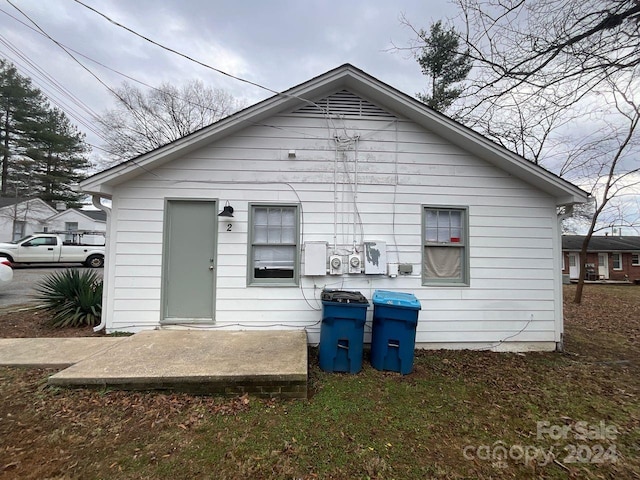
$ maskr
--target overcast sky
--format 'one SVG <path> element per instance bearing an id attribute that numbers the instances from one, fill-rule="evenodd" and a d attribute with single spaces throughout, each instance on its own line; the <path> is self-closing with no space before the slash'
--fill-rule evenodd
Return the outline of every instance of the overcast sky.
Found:
<path id="1" fill-rule="evenodd" d="M 217 0 L 81 0 L 87 5 L 143 35 L 216 68 L 278 91 L 282 91 L 345 63 L 350 63 L 411 96 L 424 88 L 425 82 L 417 63 L 406 55 L 388 52 L 392 45 L 405 46 L 415 35 L 399 21 L 403 13 L 413 24 L 426 28 L 434 21 L 456 15 L 455 7 L 445 0 L 344 0 L 340 1 L 250 0 L 221 1 Z M 227 90 L 250 105 L 272 94 L 265 91 L 214 72 L 162 49 L 122 29 L 73 0 L 0 0 L 0 55 L 13 63 L 53 100 L 65 102 L 64 109 L 87 135 L 89 142 L 99 146 L 103 142 L 86 126 L 91 123 L 90 115 L 42 78 L 45 74 L 51 77 L 87 108 L 98 114 L 114 104 L 110 92 L 51 40 L 39 33 L 33 22 L 57 42 L 113 69 L 148 84 L 157 85 L 166 81 L 178 84 L 197 78 L 209 85 Z M 113 88 L 119 86 L 125 78 L 75 53 L 79 60 L 105 83 Z M 36 72 L 34 65 L 46 72 Z"/>

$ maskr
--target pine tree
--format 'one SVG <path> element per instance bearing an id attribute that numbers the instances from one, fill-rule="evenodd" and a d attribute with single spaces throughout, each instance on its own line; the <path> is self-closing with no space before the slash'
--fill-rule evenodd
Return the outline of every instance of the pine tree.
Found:
<path id="1" fill-rule="evenodd" d="M 472 63 L 466 53 L 460 53 L 458 37 L 454 29 L 444 30 L 440 20 L 430 27 L 429 35 L 423 30 L 419 31 L 420 39 L 424 44 L 419 51 L 416 58 L 422 69 L 422 73 L 430 78 L 430 92 L 425 94 L 418 93 L 417 98 L 435 110 L 442 112 L 446 111 L 461 94 L 462 89 L 451 86 L 466 79 L 472 67 Z"/>
<path id="2" fill-rule="evenodd" d="M 39 90 L 32 87 L 30 80 L 20 75 L 14 66 L 0 59 L 0 147 L 1 151 L 0 186 L 0 195 L 5 196 L 9 194 L 9 174 L 13 156 L 24 154 L 25 132 L 28 128 L 28 124 L 44 114 L 46 101 Z"/>
<path id="3" fill-rule="evenodd" d="M 84 134 L 80 133 L 63 112 L 55 108 L 47 111 L 43 117 L 38 119 L 29 132 L 29 145 L 26 151 L 27 158 L 32 159 L 31 174 L 31 189 L 37 193 L 40 198 L 51 203 L 62 201 L 73 206 L 79 199 L 81 195 L 72 190 L 72 184 L 77 182 L 83 178 L 83 174 L 89 166 L 89 162 L 84 155 L 88 149 L 84 141 Z"/>
<path id="4" fill-rule="evenodd" d="M 18 73 L 14 66 L 0 59 L 0 134 L 2 159 L 0 196 L 39 197 L 48 202 L 65 201 L 73 206 L 81 196 L 72 190 L 72 185 L 82 179 L 89 165 L 86 155 L 88 149 L 83 136 L 62 111 L 51 107 L 42 93 L 31 85 L 31 81 Z"/>

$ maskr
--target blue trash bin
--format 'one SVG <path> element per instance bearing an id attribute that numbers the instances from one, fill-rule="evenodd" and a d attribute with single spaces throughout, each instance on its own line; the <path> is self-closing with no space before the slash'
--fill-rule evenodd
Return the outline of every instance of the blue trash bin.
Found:
<path id="1" fill-rule="evenodd" d="M 371 364 L 375 369 L 394 371 L 404 374 L 410 373 L 413 368 L 416 328 L 421 304 L 413 294 L 380 290 L 375 290 L 373 297 L 374 313 L 373 318 L 371 352 Z"/>
<path id="2" fill-rule="evenodd" d="M 323 308 L 323 316 L 321 326 L 321 333 L 319 349 L 319 364 L 321 369 L 328 372 L 339 372 L 358 373 L 362 367 L 364 324 L 366 320 L 366 311 L 369 304 L 366 298 L 359 292 L 340 290 L 330 290 L 324 289 L 321 296 Z"/>

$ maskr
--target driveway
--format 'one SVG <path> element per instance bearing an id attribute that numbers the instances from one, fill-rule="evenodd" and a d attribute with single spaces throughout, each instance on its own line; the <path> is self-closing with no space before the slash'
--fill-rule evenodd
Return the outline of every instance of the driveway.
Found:
<path id="1" fill-rule="evenodd" d="M 14 275 L 12 283 L 0 291 L 0 308 L 10 307 L 11 306 L 37 302 L 34 298 L 35 292 L 34 286 L 43 278 L 49 274 L 69 268 L 84 268 L 77 265 L 55 265 L 51 266 L 16 266 L 14 269 Z M 90 269 L 102 276 L 103 269 Z"/>

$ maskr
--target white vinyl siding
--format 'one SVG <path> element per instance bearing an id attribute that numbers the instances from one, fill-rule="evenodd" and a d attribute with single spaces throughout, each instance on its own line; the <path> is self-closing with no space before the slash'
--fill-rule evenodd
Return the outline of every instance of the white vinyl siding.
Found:
<path id="1" fill-rule="evenodd" d="M 561 255 L 556 245 L 556 208 L 554 199 L 522 181 L 406 119 L 358 118 L 336 121 L 341 131 L 359 135 L 357 162 L 354 150 L 337 154 L 331 125 L 323 118 L 282 114 L 261 122 L 139 175 L 114 189 L 111 226 L 107 316 L 109 331 L 154 328 L 159 323 L 164 197 L 227 199 L 234 208 L 234 218 L 220 223 L 217 260 L 216 325 L 220 328 L 243 328 L 279 325 L 283 328 L 307 328 L 310 343 L 318 342 L 323 308 L 318 296 L 324 284 L 362 291 L 370 299 L 374 289 L 389 289 L 414 293 L 422 303 L 416 338 L 418 344 L 485 342 L 485 347 L 517 334 L 511 341 L 559 342 L 555 330 L 557 301 L 555 277 Z M 334 237 L 340 251 L 369 240 L 386 242 L 388 262 L 412 264 L 414 273 L 391 278 L 385 275 L 298 276 L 298 288 L 277 288 L 267 285 L 248 285 L 251 204 L 298 206 L 299 229 L 297 255 L 304 242 L 326 242 L 333 247 Z M 424 206 L 466 206 L 466 285 L 450 283 L 439 288 L 423 286 Z M 354 209 L 353 188 L 357 170 L 357 213 Z M 296 158 L 288 158 L 288 150 L 296 150 Z M 299 257 L 295 266 L 303 272 Z"/>
<path id="2" fill-rule="evenodd" d="M 63 231 L 75 230 L 98 231 L 106 231 L 106 224 L 104 220 L 94 220 L 83 212 L 73 209 L 68 209 L 61 212 L 58 212 L 46 220 L 46 224 L 48 231 Z"/>

